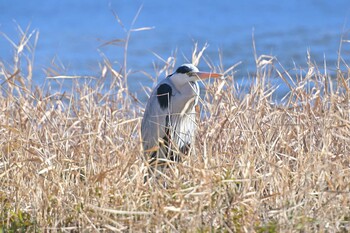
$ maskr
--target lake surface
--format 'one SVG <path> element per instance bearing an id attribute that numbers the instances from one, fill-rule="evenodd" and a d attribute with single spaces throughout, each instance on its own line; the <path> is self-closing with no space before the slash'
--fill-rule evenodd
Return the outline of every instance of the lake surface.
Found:
<path id="1" fill-rule="evenodd" d="M 17 43 L 19 39 L 17 25 L 25 29 L 30 25 L 29 30 L 38 30 L 40 34 L 35 52 L 34 79 L 36 84 L 41 85 L 47 76 L 43 70 L 50 67 L 53 60 L 63 68 L 62 75 L 77 75 L 98 76 L 100 72 L 99 63 L 103 61 L 102 53 L 113 62 L 114 66 L 118 68 L 123 58 L 123 49 L 117 46 L 100 46 L 106 42 L 125 37 L 125 33 L 114 16 L 113 11 L 119 16 L 126 28 L 129 28 L 136 13 L 143 6 L 133 28 L 153 27 L 152 30 L 136 32 L 131 35 L 128 53 L 128 67 L 133 73 L 129 81 L 131 90 L 142 96 L 141 85 L 152 85 L 149 79 L 140 70 L 153 74 L 153 63 L 161 65 L 162 61 L 156 57 L 154 52 L 165 60 L 177 50 L 177 66 L 189 60 L 195 41 L 201 46 L 208 42 L 209 46 L 205 53 L 215 65 L 220 65 L 219 50 L 222 54 L 222 60 L 226 68 L 238 62 L 243 62 L 237 69 L 237 76 L 243 78 L 254 71 L 254 59 L 252 43 L 253 30 L 258 54 L 266 54 L 276 56 L 286 69 L 294 68 L 294 64 L 301 67 L 306 67 L 306 56 L 309 49 L 313 60 L 322 66 L 325 57 L 328 67 L 335 67 L 341 38 L 349 40 L 349 30 L 350 2 L 346 0 L 304 0 L 286 1 L 265 0 L 235 1 L 230 0 L 212 1 L 207 0 L 195 1 L 174 0 L 166 1 L 87 0 L 75 1 L 69 0 L 51 1 L 33 0 L 29 1 L 11 0 L 0 0 L 0 31 Z M 6 63 L 11 64 L 14 50 L 6 39 L 0 36 L 0 59 Z M 350 61 L 350 42 L 344 42 L 342 56 L 346 61 Z M 198 67 L 206 69 L 203 60 Z"/>

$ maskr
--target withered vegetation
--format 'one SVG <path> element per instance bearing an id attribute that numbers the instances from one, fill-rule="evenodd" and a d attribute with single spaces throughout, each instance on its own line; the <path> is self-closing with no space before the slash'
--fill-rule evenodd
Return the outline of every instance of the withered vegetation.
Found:
<path id="1" fill-rule="evenodd" d="M 226 79 L 213 82 L 206 86 L 201 103 L 201 113 L 194 152 L 181 163 L 172 165 L 165 177 L 166 187 L 159 182 L 150 180 L 144 183 L 144 176 L 147 170 L 141 147 L 140 126 L 144 106 L 129 90 L 126 84 L 127 71 L 115 69 L 107 59 L 101 65 L 101 74 L 94 82 L 72 81 L 71 90 L 63 92 L 36 87 L 32 83 L 32 64 L 30 56 L 35 33 L 23 33 L 12 64 L 0 62 L 1 93 L 0 100 L 0 231 L 15 231 L 42 232 L 51 231 L 66 232 L 99 231 L 166 232 L 247 232 L 314 231 L 345 232 L 350 231 L 350 107 L 349 96 L 350 72 L 346 65 L 331 72 L 325 67 L 319 68 L 309 57 L 306 69 L 285 70 L 274 57 L 262 55 L 256 58 L 256 73 L 250 76 L 251 85 L 243 91 L 235 79 L 235 66 L 225 69 L 211 65 L 207 58 L 204 62 L 209 70 L 225 73 Z M 172 57 L 154 72 L 161 77 L 175 69 L 176 58 Z M 276 88 L 270 80 L 277 80 L 288 87 L 288 92 L 279 102 L 274 99 Z M 196 64 L 200 61 L 203 51 L 195 49 L 191 60 Z M 49 70 L 47 76 L 54 76 L 52 82 L 69 78 Z"/>

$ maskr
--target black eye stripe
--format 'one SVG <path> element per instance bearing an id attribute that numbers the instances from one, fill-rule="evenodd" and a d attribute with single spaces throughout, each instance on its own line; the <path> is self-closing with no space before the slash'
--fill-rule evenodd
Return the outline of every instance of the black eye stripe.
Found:
<path id="1" fill-rule="evenodd" d="M 177 68 L 176 73 L 180 73 L 185 74 L 193 71 L 193 69 L 187 66 L 179 66 L 181 67 Z"/>

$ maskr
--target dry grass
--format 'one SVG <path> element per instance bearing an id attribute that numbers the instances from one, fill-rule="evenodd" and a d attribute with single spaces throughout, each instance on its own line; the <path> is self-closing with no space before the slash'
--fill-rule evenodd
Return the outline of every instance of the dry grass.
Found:
<path id="1" fill-rule="evenodd" d="M 350 113 L 349 92 L 350 72 L 337 70 L 332 77 L 309 60 L 306 72 L 286 72 L 274 58 L 266 56 L 257 57 L 257 72 L 252 78 L 252 85 L 244 94 L 236 86 L 232 69 L 226 70 L 227 79 L 206 87 L 206 94 L 203 98 L 202 115 L 197 136 L 196 151 L 182 163 L 174 165 L 168 172 L 167 188 L 153 181 L 143 182 L 146 170 L 143 159 L 139 132 L 143 108 L 129 92 L 124 81 L 128 72 L 114 70 L 109 61 L 105 61 L 96 85 L 73 82 L 71 93 L 51 93 L 39 88 L 32 88 L 31 79 L 32 64 L 28 62 L 26 66 L 19 63 L 26 61 L 23 51 L 31 52 L 26 33 L 18 48 L 18 57 L 11 66 L 0 63 L 1 78 L 0 115 L 0 231 L 12 231 L 107 232 L 112 231 L 155 232 L 172 231 L 177 232 L 277 232 L 284 231 L 321 232 L 350 231 Z M 290 90 L 282 104 L 272 104 L 273 88 L 268 85 L 273 76 L 289 85 Z M 175 58 L 158 70 L 160 76 L 173 69 Z M 195 51 L 192 60 L 197 63 L 202 53 Z M 109 87 L 102 85 L 108 77 L 112 79 Z"/>

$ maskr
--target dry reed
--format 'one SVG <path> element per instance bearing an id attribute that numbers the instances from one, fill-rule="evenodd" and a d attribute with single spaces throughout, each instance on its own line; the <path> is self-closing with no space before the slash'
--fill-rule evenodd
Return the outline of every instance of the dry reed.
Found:
<path id="1" fill-rule="evenodd" d="M 28 42 L 33 34 L 23 33 L 12 67 L 0 62 L 1 79 L 0 114 L 0 231 L 55 232 L 107 232 L 111 231 L 154 232 L 217 232 L 274 232 L 287 231 L 316 232 L 350 232 L 350 135 L 349 70 L 342 72 L 338 69 L 333 76 L 321 70 L 309 59 L 307 71 L 286 72 L 274 57 L 262 56 L 256 58 L 257 69 L 249 89 L 243 93 L 235 83 L 233 68 L 218 71 L 225 72 L 227 79 L 205 86 L 206 92 L 202 100 L 202 114 L 196 139 L 195 152 L 180 164 L 176 164 L 169 169 L 166 188 L 154 181 L 143 182 L 146 169 L 143 159 L 139 133 L 143 107 L 130 93 L 123 80 L 127 72 L 115 70 L 107 59 L 102 65 L 101 74 L 95 85 L 73 82 L 70 93 L 48 92 L 39 87 L 33 88 L 31 82 L 32 64 L 28 58 L 27 67 L 20 63 L 26 61 L 23 51 L 32 52 Z M 274 86 L 269 85 L 272 77 L 277 78 L 290 88 L 288 95 L 279 103 L 273 103 Z M 172 58 L 158 70 L 160 75 L 173 70 L 176 59 Z M 197 63 L 201 57 L 202 51 L 194 50 L 192 61 Z M 111 77 L 110 86 L 106 88 L 104 81 Z M 210 69 L 217 69 L 207 62 Z"/>

